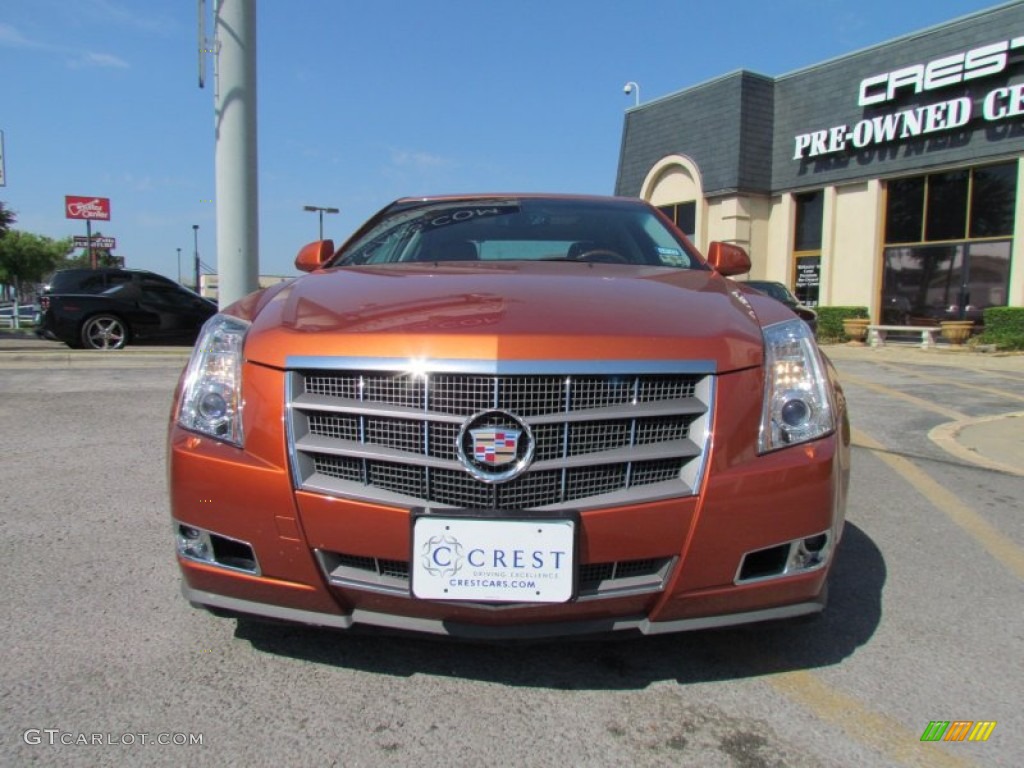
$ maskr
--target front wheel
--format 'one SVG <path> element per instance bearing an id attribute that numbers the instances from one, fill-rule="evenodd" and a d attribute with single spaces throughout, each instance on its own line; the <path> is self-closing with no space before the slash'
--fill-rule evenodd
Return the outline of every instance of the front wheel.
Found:
<path id="1" fill-rule="evenodd" d="M 117 316 L 100 314 L 89 318 L 82 327 L 80 336 L 83 346 L 90 349 L 105 350 L 120 349 L 124 347 L 128 337 L 127 325 Z"/>

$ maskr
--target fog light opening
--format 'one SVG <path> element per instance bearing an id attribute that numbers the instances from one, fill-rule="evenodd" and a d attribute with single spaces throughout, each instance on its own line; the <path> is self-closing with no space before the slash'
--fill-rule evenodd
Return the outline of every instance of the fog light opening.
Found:
<path id="1" fill-rule="evenodd" d="M 804 547 L 810 552 L 820 552 L 827 545 L 828 537 L 826 533 L 823 533 L 816 536 L 804 539 L 803 542 Z"/>
<path id="2" fill-rule="evenodd" d="M 821 566 L 825 563 L 828 557 L 828 536 L 826 532 L 818 535 L 795 541 L 786 573 L 812 570 Z"/>
<path id="3" fill-rule="evenodd" d="M 738 576 L 736 582 L 743 582 L 761 579 L 781 575 L 784 571 L 791 545 L 784 544 L 773 547 L 747 553 L 742 560 Z"/>
<path id="4" fill-rule="evenodd" d="M 177 551 L 181 557 L 230 569 L 255 574 L 259 574 L 259 569 L 252 546 L 246 542 L 220 535 L 190 525 L 178 524 L 176 533 Z"/>
<path id="5" fill-rule="evenodd" d="M 828 560 L 830 552 L 830 539 L 828 531 L 819 534 L 758 550 L 747 552 L 742 558 L 735 581 L 738 584 L 789 576 L 814 570 L 824 566 Z"/>
<path id="6" fill-rule="evenodd" d="M 254 554 L 251 546 L 239 541 L 211 535 L 211 540 L 214 550 L 214 556 L 217 563 L 229 567 L 252 572 L 256 572 L 256 563 Z"/>
<path id="7" fill-rule="evenodd" d="M 207 562 L 213 562 L 213 547 L 208 533 L 192 526 L 178 525 L 177 543 L 178 553 L 184 557 Z"/>

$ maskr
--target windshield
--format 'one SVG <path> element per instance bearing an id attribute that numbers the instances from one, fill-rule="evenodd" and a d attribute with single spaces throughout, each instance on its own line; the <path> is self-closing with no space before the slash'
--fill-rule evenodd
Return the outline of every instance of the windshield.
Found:
<path id="1" fill-rule="evenodd" d="M 703 263 L 677 235 L 646 204 L 615 201 L 548 198 L 497 198 L 493 199 L 435 201 L 398 211 L 384 218 L 339 254 L 333 266 L 373 265 L 410 262 L 564 260 L 706 269 Z"/>

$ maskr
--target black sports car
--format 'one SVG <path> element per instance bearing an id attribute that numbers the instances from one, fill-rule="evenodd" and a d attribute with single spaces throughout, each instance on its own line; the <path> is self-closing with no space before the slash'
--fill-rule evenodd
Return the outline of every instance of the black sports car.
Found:
<path id="1" fill-rule="evenodd" d="M 41 320 L 36 333 L 45 338 L 61 341 L 74 348 L 119 349 L 130 343 L 176 343 L 193 344 L 204 322 L 217 311 L 217 305 L 161 275 L 141 270 L 111 269 L 72 269 L 55 272 L 40 299 Z"/>

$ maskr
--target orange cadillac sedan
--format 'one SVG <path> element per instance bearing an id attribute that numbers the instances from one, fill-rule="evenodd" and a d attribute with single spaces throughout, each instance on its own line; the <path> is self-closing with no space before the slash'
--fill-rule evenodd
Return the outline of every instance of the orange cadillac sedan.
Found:
<path id="1" fill-rule="evenodd" d="M 622 630 L 661 633 L 792 617 L 823 610 L 830 566 L 842 534 L 849 469 L 849 430 L 842 388 L 806 324 L 783 305 L 727 278 L 750 271 L 748 255 L 736 246 L 712 242 L 705 259 L 657 209 L 634 199 L 544 195 L 478 195 L 398 200 L 373 217 L 336 251 L 330 240 L 302 248 L 295 264 L 309 275 L 252 294 L 207 321 L 175 394 L 168 443 L 171 512 L 184 597 L 221 615 L 264 617 L 340 629 L 366 625 L 477 638 L 531 638 Z"/>

